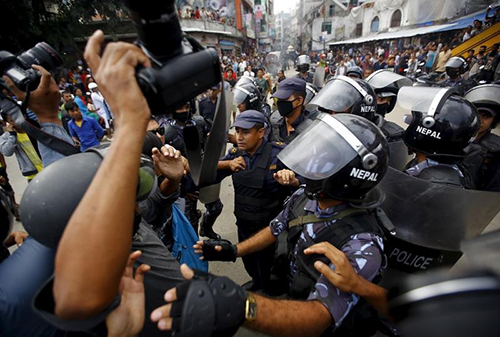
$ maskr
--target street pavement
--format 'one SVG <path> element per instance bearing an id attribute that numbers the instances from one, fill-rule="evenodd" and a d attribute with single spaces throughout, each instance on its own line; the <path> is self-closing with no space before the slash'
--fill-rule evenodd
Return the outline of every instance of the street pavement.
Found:
<path id="1" fill-rule="evenodd" d="M 226 178 L 221 185 L 220 199 L 225 206 L 215 225 L 214 230 L 221 235 L 222 238 L 227 239 L 234 243 L 237 243 L 237 232 L 235 224 L 235 218 L 233 214 L 234 206 L 234 195 L 232 181 L 230 178 Z M 243 284 L 251 279 L 246 272 L 240 258 L 235 263 L 227 262 L 210 262 L 209 267 L 210 272 L 217 275 L 227 276 L 239 284 Z M 27 185 L 26 179 L 20 173 L 15 157 L 6 157 L 8 168 L 8 174 L 12 185 L 16 193 L 16 198 L 19 203 L 23 192 Z M 387 115 L 388 119 L 404 127 L 402 122 L 403 112 L 397 110 Z M 264 335 L 251 331 L 245 328 L 241 328 L 235 336 L 239 337 L 264 336 Z M 497 216 L 486 229 L 485 232 L 500 228 L 500 215 Z M 461 259 L 453 269 L 459 269 L 463 268 L 465 260 Z M 290 70 L 285 72 L 287 77 L 293 77 L 297 72 L 293 70 Z M 15 230 L 22 230 L 22 225 L 16 221 Z M 204 211 L 203 205 L 200 202 L 198 207 Z"/>

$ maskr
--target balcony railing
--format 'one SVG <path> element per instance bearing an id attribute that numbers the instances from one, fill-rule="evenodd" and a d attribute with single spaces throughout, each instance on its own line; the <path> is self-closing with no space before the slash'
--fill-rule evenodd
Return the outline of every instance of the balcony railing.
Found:
<path id="1" fill-rule="evenodd" d="M 236 27 L 216 21 L 212 20 L 192 19 L 181 19 L 180 22 L 182 28 L 197 29 L 204 31 L 218 31 L 229 32 L 233 37 L 240 38 L 244 37 L 243 33 L 239 31 Z"/>

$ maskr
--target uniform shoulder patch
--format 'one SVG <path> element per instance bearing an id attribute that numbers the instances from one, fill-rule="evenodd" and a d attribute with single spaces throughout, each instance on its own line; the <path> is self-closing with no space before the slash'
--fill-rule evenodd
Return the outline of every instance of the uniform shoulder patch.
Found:
<path id="1" fill-rule="evenodd" d="M 274 141 L 276 142 L 272 142 L 272 145 L 276 147 L 283 148 L 287 145 L 286 144 L 282 142 L 278 141 Z"/>

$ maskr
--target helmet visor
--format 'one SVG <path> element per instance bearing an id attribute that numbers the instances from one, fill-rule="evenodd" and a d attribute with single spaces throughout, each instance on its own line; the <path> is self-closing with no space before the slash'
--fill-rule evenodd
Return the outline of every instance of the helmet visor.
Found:
<path id="1" fill-rule="evenodd" d="M 409 111 L 417 111 L 427 113 L 432 105 L 435 99 L 448 89 L 443 88 L 429 87 L 404 87 L 399 90 L 398 94 L 397 103 L 402 109 Z"/>
<path id="2" fill-rule="evenodd" d="M 245 100 L 248 95 L 248 91 L 244 88 L 242 88 L 237 86 L 233 88 L 233 92 L 234 96 L 233 101 L 234 104 L 238 105 L 245 101 Z"/>
<path id="3" fill-rule="evenodd" d="M 356 157 L 357 153 L 347 141 L 335 130 L 333 126 L 321 119 L 317 119 L 303 132 L 284 149 L 279 153 L 278 158 L 290 169 L 300 175 L 308 179 L 315 180 L 320 180 L 325 179 L 335 174 Z M 326 119 L 336 117 L 327 115 Z"/>
<path id="4" fill-rule="evenodd" d="M 412 86 L 413 82 L 408 78 L 388 70 L 379 70 L 370 75 L 366 80 L 373 88 L 378 89 L 384 88 L 393 83 L 399 88 L 406 86 Z"/>
<path id="5" fill-rule="evenodd" d="M 464 97 L 465 99 L 474 104 L 487 104 L 496 105 L 500 106 L 500 85 L 491 84 L 489 85 L 484 85 L 476 87 L 470 90 Z"/>
<path id="6" fill-rule="evenodd" d="M 311 101 L 307 106 L 307 110 L 313 110 L 319 107 L 333 112 L 342 113 L 349 109 L 360 99 L 361 95 L 358 90 L 345 81 L 337 79 L 334 79 L 326 84 Z"/>

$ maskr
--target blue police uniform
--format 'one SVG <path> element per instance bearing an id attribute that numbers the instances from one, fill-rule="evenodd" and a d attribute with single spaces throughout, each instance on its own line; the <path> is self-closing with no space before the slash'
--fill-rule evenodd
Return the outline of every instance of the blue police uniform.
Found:
<path id="1" fill-rule="evenodd" d="M 285 146 L 282 142 L 268 142 L 264 137 L 262 143 L 253 155 L 233 147 L 220 161 L 232 160 L 241 156 L 245 161 L 245 170 L 237 172 L 229 170 L 218 170 L 217 182 L 232 174 L 235 196 L 235 203 L 234 212 L 238 229 L 238 238 L 240 242 L 245 240 L 266 226 L 281 211 L 284 200 L 292 192 L 290 188 L 279 184 L 273 177 L 274 173 L 286 168 L 276 157 Z M 270 247 L 262 251 L 243 257 L 245 268 L 251 277 L 255 287 L 267 289 L 270 272 L 273 263 L 274 247 Z M 238 116 L 233 126 L 249 129 L 257 122 L 263 124 L 265 118 L 262 113 L 254 110 L 248 110 Z"/>
<path id="2" fill-rule="evenodd" d="M 318 300 L 328 309 L 333 319 L 334 323 L 329 332 L 335 331 L 335 335 L 343 336 L 346 332 L 353 336 L 361 336 L 370 335 L 374 326 L 365 321 L 357 326 L 353 326 L 353 318 L 354 312 L 363 312 L 366 317 L 377 316 L 368 307 L 357 295 L 340 291 L 323 276 L 313 270 L 314 258 L 303 254 L 304 249 L 321 242 L 329 242 L 338 249 L 344 252 L 356 272 L 367 280 L 371 281 L 384 270 L 387 264 L 386 258 L 383 252 L 383 234 L 374 215 L 366 210 L 354 208 L 346 203 L 324 209 L 319 208 L 318 201 L 308 199 L 304 193 L 304 189 L 300 188 L 292 195 L 282 211 L 270 224 L 271 233 L 277 238 L 277 245 L 276 249 L 278 260 L 284 258 L 289 269 L 286 273 L 289 281 L 289 297 L 297 299 Z M 289 246 L 291 250 L 282 257 L 280 255 L 282 243 Z M 292 221 L 299 217 L 303 217 L 303 225 L 292 226 Z M 335 267 L 330 261 L 326 262 L 333 270 Z M 315 220 L 306 220 L 312 216 Z"/>
<path id="3" fill-rule="evenodd" d="M 301 73 L 296 74 L 294 77 L 295 78 L 302 79 L 309 83 L 313 83 L 314 76 L 309 72 L 307 72 L 307 76 L 305 77 L 303 77 Z"/>
<path id="4" fill-rule="evenodd" d="M 213 120 L 215 115 L 218 99 L 217 99 L 214 104 L 210 98 L 211 97 L 205 97 L 204 99 L 200 100 L 198 105 L 199 107 L 200 115 L 208 119 Z"/>
<path id="5" fill-rule="evenodd" d="M 308 117 L 308 111 L 302 107 L 302 113 L 292 124 L 293 129 L 295 130 L 288 134 L 286 120 L 277 110 L 271 115 L 272 133 L 272 140 L 282 142 L 289 143 L 313 122 Z M 293 78 L 289 78 L 284 80 L 279 84 L 278 89 L 271 97 L 276 98 L 279 100 L 286 100 L 295 92 L 306 92 L 306 83 L 300 73 Z"/>

